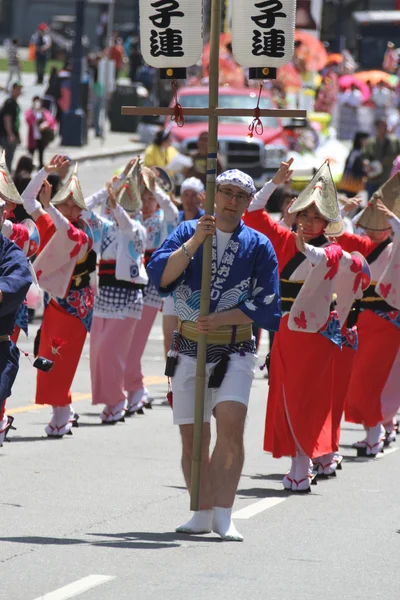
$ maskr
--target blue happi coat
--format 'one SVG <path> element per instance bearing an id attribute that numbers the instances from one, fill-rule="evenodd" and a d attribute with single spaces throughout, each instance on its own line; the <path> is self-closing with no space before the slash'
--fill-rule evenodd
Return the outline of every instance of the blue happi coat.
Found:
<path id="1" fill-rule="evenodd" d="M 16 318 L 20 307 L 26 296 L 32 281 L 32 277 L 25 254 L 17 247 L 15 243 L 5 238 L 0 233 L 0 289 L 4 295 L 0 306 L 0 336 L 12 334 Z M 0 411 L 6 399 L 11 395 L 11 389 L 18 371 L 19 353 L 18 349 L 12 341 L 0 342 Z"/>
<path id="2" fill-rule="evenodd" d="M 242 220 L 232 235 L 218 266 L 217 264 L 217 237 L 213 236 L 212 275 L 210 299 L 210 313 L 226 311 L 237 307 L 262 328 L 272 331 L 278 331 L 281 316 L 279 290 L 278 264 L 275 252 L 271 243 L 267 237 L 247 227 Z M 160 286 L 161 277 L 169 257 L 174 251 L 178 249 L 194 235 L 198 221 L 186 221 L 181 224 L 165 241 L 159 249 L 155 251 L 148 265 L 148 275 L 160 294 L 165 296 L 173 293 L 177 315 L 182 320 L 196 321 L 199 316 L 200 308 L 201 282 L 203 248 L 200 247 L 193 259 L 180 277 L 165 289 Z"/>

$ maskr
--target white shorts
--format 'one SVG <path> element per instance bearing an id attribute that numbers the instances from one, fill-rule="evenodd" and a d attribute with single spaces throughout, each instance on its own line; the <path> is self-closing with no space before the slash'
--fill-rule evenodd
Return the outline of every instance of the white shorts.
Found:
<path id="1" fill-rule="evenodd" d="M 163 305 L 162 314 L 166 316 L 176 316 L 174 299 L 172 295 L 169 296 L 163 299 Z"/>
<path id="2" fill-rule="evenodd" d="M 216 363 L 208 363 L 206 367 L 206 382 L 204 408 L 204 422 L 210 422 L 212 413 L 217 404 L 226 401 L 234 401 L 248 406 L 251 388 L 257 359 L 257 355 L 247 354 L 243 357 L 238 354 L 232 354 L 230 358 L 225 376 L 220 387 L 215 389 L 208 388 L 208 379 Z M 196 359 L 180 354 L 178 362 L 172 381 L 173 401 L 173 419 L 175 425 L 194 424 L 196 373 Z"/>

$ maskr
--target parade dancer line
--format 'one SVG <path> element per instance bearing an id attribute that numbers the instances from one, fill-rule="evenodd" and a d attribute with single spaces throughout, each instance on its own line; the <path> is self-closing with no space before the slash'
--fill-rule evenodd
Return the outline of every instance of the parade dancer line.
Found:
<path id="1" fill-rule="evenodd" d="M 90 359 L 93 405 L 105 404 L 101 419 L 104 424 L 113 424 L 124 420 L 127 407 L 127 402 L 124 392 L 124 381 L 126 371 L 134 367 L 129 362 L 128 355 L 130 348 L 136 341 L 136 329 L 142 316 L 143 299 L 142 291 L 148 280 L 143 262 L 146 232 L 143 226 L 133 218 L 139 212 L 141 204 L 136 171 L 138 165 L 133 165 L 125 181 L 115 195 L 111 183 L 108 187 L 108 207 L 111 213 L 112 220 L 101 217 L 92 211 L 83 213 L 83 217 L 92 229 L 95 242 L 94 249 L 100 258 L 99 271 L 99 289 L 95 299 L 93 320 L 90 341 Z M 89 209 L 93 204 L 88 200 Z"/>
<path id="2" fill-rule="evenodd" d="M 398 173 L 373 195 L 368 205 L 360 215 L 358 223 L 368 234 L 364 237 L 345 235 L 338 242 L 345 248 L 359 249 L 366 256 L 372 272 L 372 283 L 365 292 L 358 309 L 361 311 L 357 322 L 360 343 L 355 358 L 347 390 L 345 417 L 346 421 L 365 425 L 367 434 L 365 439 L 354 444 L 361 454 L 376 456 L 387 445 L 395 440 L 394 420 L 399 406 L 400 366 L 400 303 L 396 294 L 399 278 L 398 264 L 400 263 L 398 238 L 399 234 L 398 217 L 400 213 L 400 178 Z M 390 236 L 392 230 L 395 231 L 395 242 Z M 393 211 L 389 210 L 388 205 L 392 207 Z"/>
<path id="3" fill-rule="evenodd" d="M 128 394 L 128 404 L 127 415 L 131 415 L 142 411 L 142 407 L 149 403 L 149 393 L 144 384 L 144 378 L 141 365 L 141 360 L 153 325 L 158 312 L 162 305 L 162 297 L 150 281 L 143 291 L 143 311 L 140 321 L 136 324 L 135 336 L 129 348 L 127 363 L 129 367 L 125 373 L 125 388 Z M 176 228 L 178 221 L 178 211 L 168 194 L 163 191 L 156 183 L 155 172 L 147 167 L 141 167 L 140 182 L 140 193 L 141 197 L 143 225 L 146 231 L 146 241 L 145 262 L 146 266 L 155 250 L 160 247 L 170 233 Z"/>
<path id="4" fill-rule="evenodd" d="M 44 312 L 39 345 L 39 354 L 52 361 L 57 356 L 53 369 L 48 373 L 38 372 L 35 403 L 40 404 L 47 404 L 53 407 L 53 415 L 45 430 L 49 437 L 61 437 L 70 432 L 77 420 L 71 405 L 71 393 L 70 388 L 77 369 L 87 334 L 91 325 L 94 296 L 90 283 L 90 273 L 95 270 L 95 254 L 91 252 L 92 241 L 89 229 L 80 217 L 83 210 L 87 209 L 77 175 L 77 166 L 70 179 L 50 202 L 51 186 L 44 180 L 40 199 L 44 208 L 36 199 L 24 199 L 24 207 L 36 222 L 41 240 L 41 244 L 38 257 L 34 265 L 40 287 L 49 295 Z M 47 172 L 56 171 L 65 163 L 65 157 L 54 157 L 43 173 L 39 171 L 38 176 L 45 177 Z"/>
<path id="5" fill-rule="evenodd" d="M 290 230 L 275 223 L 263 208 L 270 186 L 257 194 L 245 217 L 245 222 L 269 237 L 277 253 L 281 280 L 282 308 L 286 314 L 275 337 L 271 354 L 270 377 L 264 444 L 264 450 L 271 452 L 277 458 L 284 456 L 292 457 L 291 469 L 282 482 L 285 487 L 295 492 L 309 492 L 313 469 L 312 460 L 324 456 L 332 473 L 338 462 L 333 443 L 332 412 L 335 405 L 334 382 L 334 361 L 336 353 L 342 342 L 339 316 L 332 303 L 335 284 L 342 261 L 348 283 L 345 298 L 339 300 L 349 308 L 354 297 L 352 276 L 348 277 L 355 259 L 358 270 L 362 268 L 361 257 L 344 256 L 340 246 L 330 244 L 326 236 L 340 233 L 342 228 L 336 190 L 326 162 L 291 207 L 290 212 L 296 213 L 296 220 L 301 236 L 296 238 Z"/>
<path id="6" fill-rule="evenodd" d="M 0 232 L 0 445 L 1 447 L 13 422 L 13 418 L 5 415 L 4 405 L 6 400 L 11 394 L 11 390 L 19 368 L 19 351 L 15 344 L 10 337 L 13 331 L 16 318 L 21 305 L 24 300 L 32 282 L 32 277 L 27 259 L 22 251 L 12 241 L 8 240 Z M 5 202 L 0 199 L 0 228 L 3 224 Z"/>
<path id="7" fill-rule="evenodd" d="M 28 219 L 19 224 L 11 222 L 8 217 L 12 218 L 15 207 L 18 204 L 24 203 L 16 188 L 6 165 L 4 154 L 0 160 L 0 172 L 2 176 L 0 179 L 0 199 L 4 202 L 3 217 L 1 231 L 3 237 L 12 241 L 22 250 L 27 258 L 33 255 L 37 252 L 39 245 L 39 235 L 34 222 Z M 26 299 L 21 303 L 16 317 L 13 331 L 11 335 L 12 342 L 17 343 L 21 329 L 28 335 L 28 304 Z M 6 400 L 4 399 L 3 405 L 0 411 L 0 421 L 4 422 L 7 417 L 10 425 L 13 421 L 13 417 L 10 416 L 6 417 Z M 30 301 L 38 299 L 39 292 L 36 287 L 36 293 L 30 294 Z M 36 284 L 36 278 L 31 264 L 28 262 L 33 280 Z M 37 308 L 32 303 L 32 308 Z"/>
<path id="8" fill-rule="evenodd" d="M 231 519 L 232 508 L 244 460 L 243 433 L 256 359 L 251 324 L 255 319 L 260 327 L 270 330 L 277 330 L 280 319 L 279 284 L 276 255 L 268 239 L 245 226 L 241 218 L 256 191 L 252 179 L 244 173 L 233 169 L 222 174 L 216 179 L 215 216 L 205 215 L 197 221 L 184 221 L 153 255 L 148 267 L 149 276 L 158 290 L 163 294 L 174 292 L 176 310 L 179 320 L 166 368 L 172 377 L 174 423 L 179 425 L 182 441 L 182 466 L 187 488 L 191 488 L 191 460 L 193 445 L 193 434 L 197 343 L 199 332 L 207 334 L 207 359 L 200 508 L 185 525 L 176 530 L 185 533 L 207 533 L 212 530 L 227 541 L 242 541 L 243 537 L 237 531 Z M 209 235 L 213 240 L 210 315 L 199 317 L 203 249 L 202 244 Z M 211 458 L 209 456 L 211 415 L 216 417 L 217 439 Z"/>

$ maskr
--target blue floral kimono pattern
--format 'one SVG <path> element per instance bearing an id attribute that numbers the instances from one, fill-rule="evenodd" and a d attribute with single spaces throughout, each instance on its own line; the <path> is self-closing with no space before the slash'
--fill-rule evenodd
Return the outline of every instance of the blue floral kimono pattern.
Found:
<path id="1" fill-rule="evenodd" d="M 317 332 L 330 340 L 333 343 L 342 348 L 342 338 L 340 322 L 336 311 L 332 310 L 328 319 L 327 323 Z"/>
<path id="2" fill-rule="evenodd" d="M 93 293 L 90 287 L 86 287 L 78 290 L 69 291 L 65 298 L 61 298 L 57 297 L 53 298 L 65 311 L 76 318 L 80 319 L 85 328 L 89 333 L 92 323 L 94 299 Z M 46 307 L 50 301 L 50 297 L 49 294 L 45 293 L 44 298 L 44 306 Z"/>
<path id="3" fill-rule="evenodd" d="M 16 318 L 15 324 L 28 336 L 28 307 L 26 301 L 21 304 L 21 305 Z"/>
<path id="4" fill-rule="evenodd" d="M 353 326 L 352 328 L 346 328 L 343 334 L 342 335 L 342 347 L 346 347 L 355 350 L 353 351 L 357 351 L 358 347 L 358 333 L 357 326 Z"/>
<path id="5" fill-rule="evenodd" d="M 217 237 L 213 237 L 212 268 L 212 275 L 210 297 L 210 313 L 220 312 L 238 308 L 261 327 L 271 331 L 278 331 L 281 316 L 277 259 L 271 243 L 265 236 L 249 228 L 241 221 L 228 243 L 219 265 L 217 265 Z M 169 257 L 194 235 L 198 221 L 186 221 L 181 224 L 165 241 L 159 249 L 155 251 L 147 267 L 149 277 L 162 296 L 174 295 L 176 311 L 181 320 L 197 321 L 200 311 L 201 279 L 203 250 L 201 246 L 186 269 L 178 279 L 166 288 L 160 286 L 161 277 Z"/>
<path id="6" fill-rule="evenodd" d="M 400 311 L 396 310 L 394 310 L 389 312 L 375 311 L 377 315 L 393 324 L 395 327 L 400 328 Z"/>

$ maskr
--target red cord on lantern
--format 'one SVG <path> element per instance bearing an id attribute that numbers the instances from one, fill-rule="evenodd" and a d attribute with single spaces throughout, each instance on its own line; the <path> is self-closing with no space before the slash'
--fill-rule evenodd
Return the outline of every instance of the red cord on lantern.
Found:
<path id="1" fill-rule="evenodd" d="M 175 122 L 178 127 L 183 127 L 184 123 L 184 117 L 183 108 L 181 104 L 179 103 L 177 93 L 177 82 L 172 80 L 171 84 L 173 92 L 174 102 L 175 100 L 174 110 L 174 114 L 172 118 Z"/>
<path id="2" fill-rule="evenodd" d="M 260 109 L 259 105 L 260 103 L 261 95 L 263 88 L 263 83 L 260 83 L 259 95 L 258 96 L 257 105 L 254 110 L 254 117 L 249 127 L 249 138 L 253 138 L 254 132 L 258 135 L 263 135 L 263 126 L 262 122 L 260 118 Z"/>

